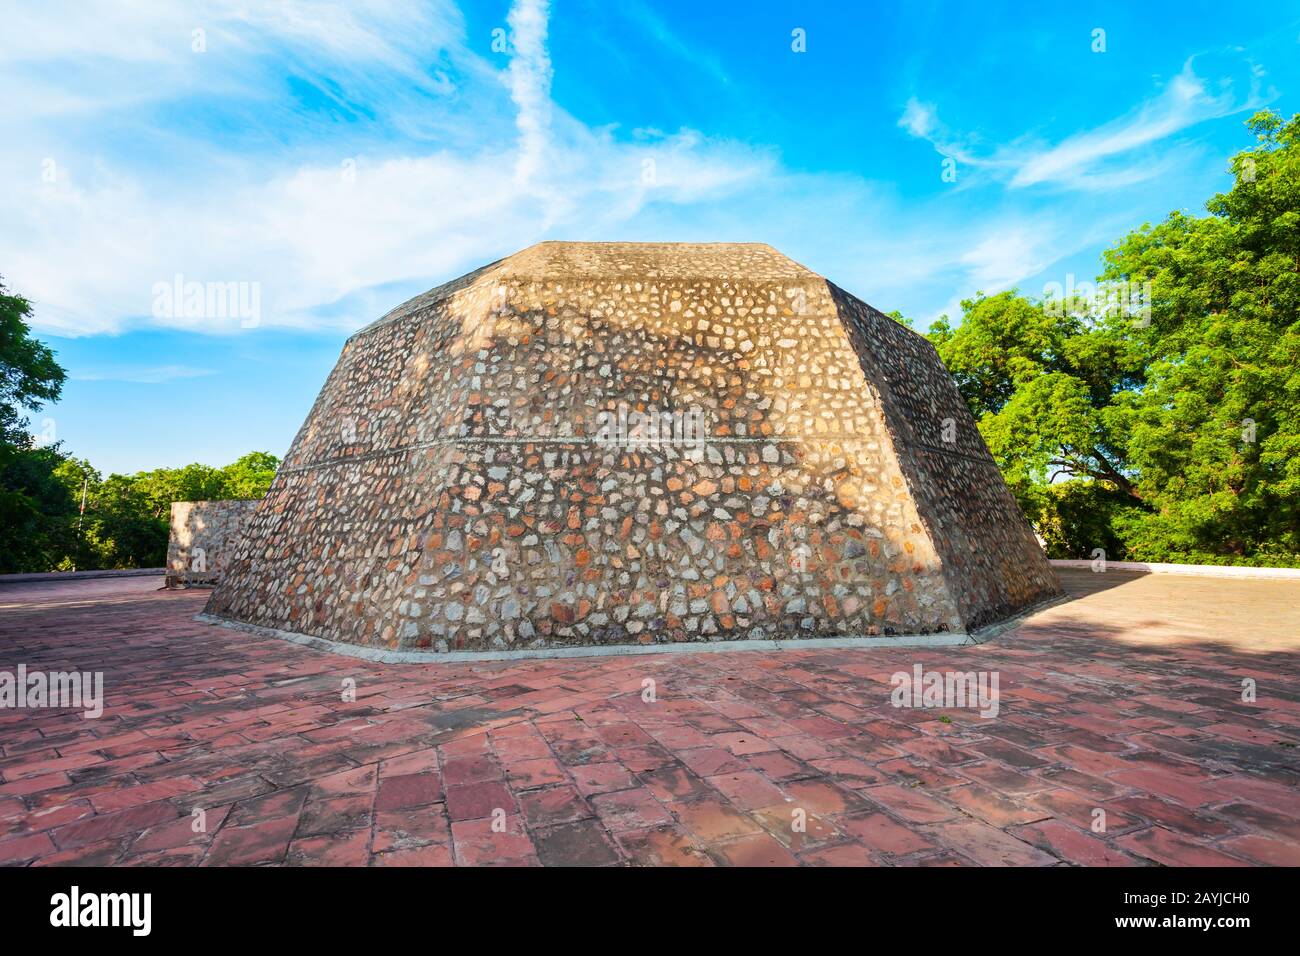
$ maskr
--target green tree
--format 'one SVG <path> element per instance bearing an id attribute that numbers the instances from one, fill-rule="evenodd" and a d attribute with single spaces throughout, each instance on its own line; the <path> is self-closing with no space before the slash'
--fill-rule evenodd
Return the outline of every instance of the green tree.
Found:
<path id="1" fill-rule="evenodd" d="M 223 496 L 232 499 L 256 499 L 265 497 L 281 461 L 275 456 L 267 452 L 252 452 L 243 456 L 221 470 L 223 477 Z"/>
<path id="2" fill-rule="evenodd" d="M 55 473 L 63 458 L 57 446 L 38 447 L 29 433 L 25 410 L 39 410 L 45 402 L 58 400 L 66 372 L 55 362 L 52 351 L 32 337 L 27 320 L 32 314 L 31 304 L 21 296 L 9 294 L 0 281 L 0 573 L 50 568 L 69 548 L 68 521 L 73 503 Z"/>
<path id="3" fill-rule="evenodd" d="M 1124 458 L 1123 441 L 1110 407 L 1118 398 L 1122 403 L 1140 378 L 1142 359 L 1113 326 L 1097 324 L 1075 300 L 1051 309 L 1010 292 L 963 301 L 964 320 L 954 331 L 944 319 L 932 326 L 929 337 L 939 351 L 1013 490 L 1027 495 L 1027 487 L 1067 476 L 1107 481 L 1136 498 Z"/>
<path id="4" fill-rule="evenodd" d="M 30 441 L 23 409 L 39 410 L 46 401 L 57 401 L 67 374 L 55 361 L 54 354 L 48 347 L 31 337 L 27 320 L 32 314 L 31 304 L 23 296 L 9 294 L 0 280 L 0 442 L 20 447 L 30 446 Z"/>
<path id="5" fill-rule="evenodd" d="M 1206 218 L 1174 213 L 1158 226 L 1143 225 L 1106 252 L 1102 288 L 1126 290 L 1117 309 L 1113 300 L 1077 297 L 1043 303 L 1010 292 L 963 301 L 963 322 L 956 328 L 940 319 L 928 334 L 953 375 L 1009 485 L 1056 556 L 1085 556 L 1094 546 L 1138 560 L 1300 564 L 1300 228 L 1300 115 L 1287 122 L 1267 111 L 1249 121 L 1259 144 L 1233 158 L 1233 190 L 1210 199 Z"/>
<path id="6" fill-rule="evenodd" d="M 18 446 L 0 442 L 0 573 L 55 570 L 62 566 L 71 567 L 75 544 L 75 522 L 79 501 L 71 492 L 61 473 L 67 459 L 56 446 Z"/>
<path id="7" fill-rule="evenodd" d="M 1191 217 L 1176 212 L 1157 226 L 1137 229 L 1105 254 L 1105 281 L 1130 281 L 1137 276 L 1153 284 L 1150 326 L 1130 330 L 1148 357 L 1144 386 L 1119 416 L 1137 492 L 1147 506 L 1143 512 L 1125 516 L 1121 524 L 1132 553 L 1151 560 L 1187 556 L 1206 561 L 1297 563 L 1300 555 L 1300 113 L 1288 121 L 1267 110 L 1248 121 L 1258 145 L 1233 157 L 1234 186 L 1207 202 L 1208 217 Z"/>

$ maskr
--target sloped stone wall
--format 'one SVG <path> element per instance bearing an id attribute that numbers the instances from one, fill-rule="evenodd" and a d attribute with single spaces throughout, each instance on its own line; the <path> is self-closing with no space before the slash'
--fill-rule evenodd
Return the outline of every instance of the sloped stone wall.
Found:
<path id="1" fill-rule="evenodd" d="M 1005 483 L 956 386 L 930 342 L 832 284 L 832 291 L 868 378 L 884 396 L 884 420 L 929 535 L 945 564 L 944 574 L 967 627 L 977 627 L 1006 616 L 1059 590 L 1059 583 Z"/>
<path id="2" fill-rule="evenodd" d="M 208 610 L 215 615 L 363 645 L 450 650 L 958 631 L 979 613 L 979 576 L 955 587 L 945 576 L 954 537 L 947 512 L 918 501 L 912 485 L 933 480 L 915 448 L 898 451 L 903 432 L 884 407 L 904 384 L 879 383 L 827 282 L 764 245 L 543 243 L 411 301 L 350 339 L 267 496 L 253 517 Z M 1032 538 L 1017 513 L 1004 539 Z M 1007 590 L 1010 600 L 1033 598 L 1025 588 Z"/>

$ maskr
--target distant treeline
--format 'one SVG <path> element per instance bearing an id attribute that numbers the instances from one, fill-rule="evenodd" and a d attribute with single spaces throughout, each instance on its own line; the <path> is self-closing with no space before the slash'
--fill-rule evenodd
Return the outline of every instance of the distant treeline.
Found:
<path id="1" fill-rule="evenodd" d="M 162 567 L 166 559 L 171 501 L 264 497 L 280 461 L 268 452 L 253 452 L 220 469 L 199 464 L 104 477 L 86 461 L 69 457 L 58 447 L 24 447 L 0 444 L 0 573 L 43 571 Z M 83 489 L 86 505 L 82 514 Z"/>

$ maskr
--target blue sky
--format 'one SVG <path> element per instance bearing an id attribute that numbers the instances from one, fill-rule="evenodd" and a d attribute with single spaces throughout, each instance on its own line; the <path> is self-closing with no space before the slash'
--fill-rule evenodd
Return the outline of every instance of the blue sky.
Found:
<path id="1" fill-rule="evenodd" d="M 254 448 L 284 455 L 348 334 L 413 294 L 542 239 L 765 241 L 882 309 L 902 309 L 920 329 L 973 293 L 1015 287 L 1037 296 L 1047 283 L 1094 277 L 1100 252 L 1130 229 L 1181 208 L 1199 212 L 1206 197 L 1229 186 L 1227 157 L 1250 143 L 1243 121 L 1264 105 L 1289 115 L 1300 109 L 1300 8 L 1295 5 L 1198 3 L 930 4 L 524 0 L 511 2 L 248 3 L 80 3 L 15 3 L 1 35 L 0 277 L 35 303 L 35 327 L 70 373 L 62 401 L 33 415 L 33 426 L 107 473 L 199 462 L 221 465 Z M 232 316 L 167 307 L 164 292 L 177 278 L 242 290 L 247 309 Z"/>

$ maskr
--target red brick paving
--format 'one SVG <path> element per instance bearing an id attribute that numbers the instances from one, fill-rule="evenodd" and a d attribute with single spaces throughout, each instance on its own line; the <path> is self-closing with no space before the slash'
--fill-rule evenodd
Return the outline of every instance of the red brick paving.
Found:
<path id="1" fill-rule="evenodd" d="M 157 581 L 139 578 L 0 585 L 0 669 L 104 671 L 106 702 L 101 720 L 62 710 L 0 710 L 0 864 L 341 865 L 1080 865 L 1300 864 L 1300 589 L 1288 582 L 1066 572 L 1071 599 L 980 647 L 760 652 L 413 666 L 368 663 L 193 622 L 205 593 L 157 591 Z M 920 662 L 926 670 L 996 671 L 1000 676 L 1000 714 L 985 720 L 974 710 L 895 709 L 888 676 Z M 1257 682 L 1256 702 L 1240 699 L 1245 677 Z M 641 699 L 645 678 L 655 680 L 656 701 Z M 356 681 L 355 702 L 344 701 L 344 679 Z"/>

